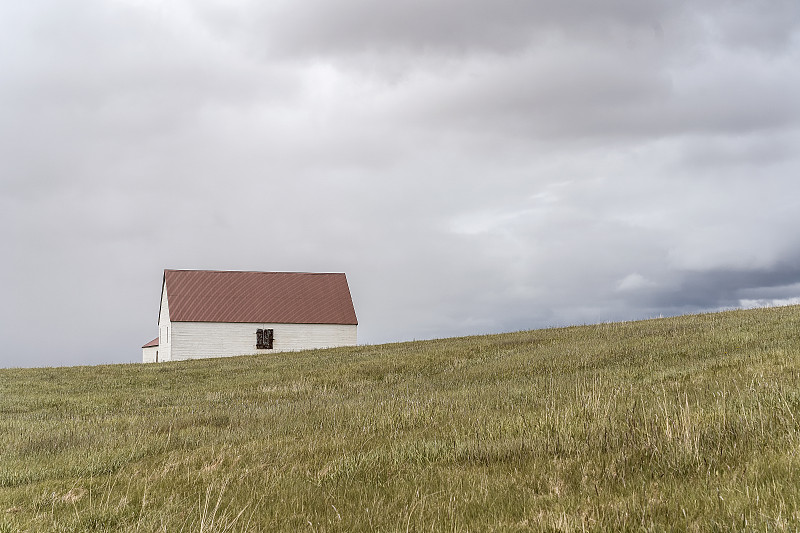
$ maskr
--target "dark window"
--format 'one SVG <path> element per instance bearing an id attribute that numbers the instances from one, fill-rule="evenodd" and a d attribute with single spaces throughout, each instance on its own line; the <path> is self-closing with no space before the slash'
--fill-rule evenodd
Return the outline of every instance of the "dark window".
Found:
<path id="1" fill-rule="evenodd" d="M 256 347 L 259 349 L 273 349 L 273 338 L 274 336 L 273 329 L 257 329 L 257 340 Z"/>

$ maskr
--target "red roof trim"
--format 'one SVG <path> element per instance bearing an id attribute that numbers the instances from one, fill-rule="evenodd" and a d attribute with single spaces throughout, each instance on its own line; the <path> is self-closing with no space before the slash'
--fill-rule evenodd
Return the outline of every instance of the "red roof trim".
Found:
<path id="1" fill-rule="evenodd" d="M 170 270 L 165 270 L 162 290 L 166 288 L 170 320 L 180 322 L 294 323 L 311 324 L 335 324 L 358 325 L 345 273 L 258 272 L 246 271 Z"/>
<path id="2" fill-rule="evenodd" d="M 153 347 L 157 347 L 159 344 L 159 337 L 156 337 L 156 338 L 149 342 L 143 346 L 141 347 L 144 348 Z"/>

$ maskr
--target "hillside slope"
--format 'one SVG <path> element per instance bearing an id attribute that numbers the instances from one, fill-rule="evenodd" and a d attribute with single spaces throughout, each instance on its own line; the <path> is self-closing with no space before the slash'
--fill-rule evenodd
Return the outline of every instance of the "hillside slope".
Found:
<path id="1" fill-rule="evenodd" d="M 796 530 L 800 520 L 800 307 L 787 307 L 463 338 L 167 364 L 0 370 L 0 531 L 454 531 L 734 529 Z"/>

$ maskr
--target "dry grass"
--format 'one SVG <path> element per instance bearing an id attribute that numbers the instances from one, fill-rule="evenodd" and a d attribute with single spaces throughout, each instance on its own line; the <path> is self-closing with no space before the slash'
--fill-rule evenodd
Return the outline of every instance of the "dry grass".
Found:
<path id="1" fill-rule="evenodd" d="M 715 530 L 794 531 L 800 528 L 800 384 L 800 308 L 789 307 L 433 341 L 153 365 L 0 370 L 0 532 L 15 531 L 429 531 Z"/>

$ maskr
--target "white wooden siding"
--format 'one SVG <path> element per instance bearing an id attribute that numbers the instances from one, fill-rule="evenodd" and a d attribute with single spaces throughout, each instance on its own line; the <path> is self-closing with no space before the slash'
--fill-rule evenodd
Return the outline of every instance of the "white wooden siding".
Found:
<path id="1" fill-rule="evenodd" d="M 159 348 L 158 346 L 154 346 L 150 347 L 142 348 L 143 356 L 143 363 L 151 363 L 156 362 L 156 354 L 160 352 L 158 352 Z M 162 360 L 159 353 L 159 361 Z"/>
<path id="2" fill-rule="evenodd" d="M 171 324 L 169 314 L 168 300 L 166 286 L 162 286 L 162 296 L 159 317 L 159 361 L 168 361 L 172 360 L 171 350 L 172 346 L 171 331 Z"/>
<path id="3" fill-rule="evenodd" d="M 180 360 L 253 354 L 355 345 L 357 344 L 357 325 L 317 324 L 277 324 L 190 322 L 173 322 L 171 326 L 171 338 L 170 359 L 162 359 L 162 355 L 159 351 L 159 360 Z M 272 350 L 256 348 L 256 329 L 274 329 L 274 341 Z"/>

